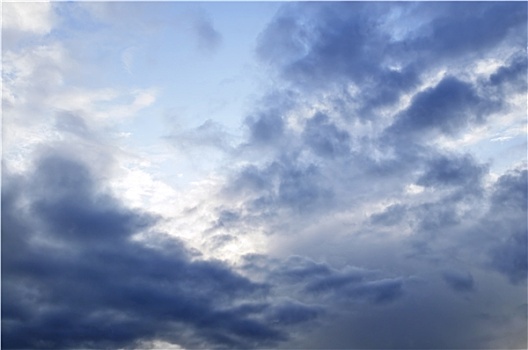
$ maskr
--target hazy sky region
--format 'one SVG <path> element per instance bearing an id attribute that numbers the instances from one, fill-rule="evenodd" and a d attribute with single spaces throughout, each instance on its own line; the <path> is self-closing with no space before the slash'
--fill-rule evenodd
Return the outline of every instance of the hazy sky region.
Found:
<path id="1" fill-rule="evenodd" d="M 288 349 L 512 349 L 527 348 L 527 2 L 48 2 L 34 3 L 2 3 L 2 105 L 1 304 L 3 349 L 283 348 Z"/>

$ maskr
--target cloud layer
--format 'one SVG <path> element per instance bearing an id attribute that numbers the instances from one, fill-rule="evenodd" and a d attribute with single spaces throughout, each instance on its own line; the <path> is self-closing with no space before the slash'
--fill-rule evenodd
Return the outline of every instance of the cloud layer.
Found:
<path id="1" fill-rule="evenodd" d="M 174 108 L 154 85 L 138 81 L 128 85 L 142 62 L 161 63 L 140 54 L 147 44 L 140 37 L 161 38 L 172 30 L 171 19 L 183 18 L 177 4 L 130 4 L 38 7 L 10 6 L 4 11 L 13 15 L 3 28 L 7 44 L 4 57 L 4 159 L 2 171 L 2 347 L 9 348 L 140 348 L 170 345 L 188 348 L 520 348 L 526 345 L 528 171 L 526 162 L 527 4 L 514 2 L 458 3 L 283 3 L 255 42 L 257 66 L 269 79 L 240 120 L 243 136 L 233 134 L 213 112 L 194 128 L 149 127 L 147 121 Z M 88 27 L 75 30 L 85 38 L 99 38 L 97 30 L 115 34 L 102 43 L 110 48 L 130 27 L 137 42 L 122 45 L 137 61 L 117 50 L 99 62 L 109 76 L 87 79 L 75 67 L 96 68 L 75 54 L 78 43 L 62 36 L 75 17 Z M 178 49 L 198 47 L 213 60 L 234 41 L 216 26 L 222 15 L 197 11 L 187 22 L 195 38 Z M 173 185 L 179 174 L 172 155 L 161 151 L 188 155 L 197 164 L 214 171 L 184 188 Z M 38 13 L 39 23 L 30 27 L 21 18 L 29 13 Z M 127 13 L 138 21 L 123 18 L 112 22 L 114 11 Z M 109 75 L 125 62 L 126 77 Z M 172 58 L 178 54 L 159 49 Z"/>

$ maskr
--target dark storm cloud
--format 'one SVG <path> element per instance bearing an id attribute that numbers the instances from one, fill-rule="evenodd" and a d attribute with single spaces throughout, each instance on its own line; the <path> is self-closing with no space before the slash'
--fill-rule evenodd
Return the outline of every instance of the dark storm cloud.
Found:
<path id="1" fill-rule="evenodd" d="M 35 169 L 36 177 L 30 184 L 30 189 L 35 196 L 28 213 L 40 219 L 39 225 L 49 234 L 51 239 L 58 239 L 62 241 L 70 241 L 75 244 L 87 243 L 92 245 L 109 244 L 115 241 L 121 241 L 132 233 L 151 226 L 154 222 L 154 218 L 123 210 L 117 201 L 111 197 L 103 195 L 96 196 L 92 195 L 98 190 L 92 176 L 83 165 L 59 156 L 50 155 L 40 161 Z"/>
<path id="2" fill-rule="evenodd" d="M 134 235 L 151 229 L 157 219 L 147 214 L 127 208 L 115 198 L 105 192 L 96 178 L 85 165 L 58 154 L 44 154 L 38 161 L 32 173 L 24 177 L 10 174 L 4 168 L 2 199 L 2 345 L 6 348 L 58 348 L 87 347 L 92 348 L 133 346 L 144 340 L 161 339 L 192 347 L 219 346 L 251 347 L 266 344 L 270 346 L 286 338 L 284 333 L 265 324 L 257 317 L 238 310 L 235 304 L 244 300 L 250 305 L 268 294 L 268 287 L 251 281 L 237 274 L 219 262 L 194 259 L 183 245 L 174 239 L 160 237 L 152 241 L 155 247 L 149 248 L 131 239 Z M 282 305 L 276 310 L 270 305 L 270 312 L 282 313 Z M 306 312 L 299 307 L 299 319 Z M 178 327 L 185 327 L 185 333 L 178 333 Z"/>

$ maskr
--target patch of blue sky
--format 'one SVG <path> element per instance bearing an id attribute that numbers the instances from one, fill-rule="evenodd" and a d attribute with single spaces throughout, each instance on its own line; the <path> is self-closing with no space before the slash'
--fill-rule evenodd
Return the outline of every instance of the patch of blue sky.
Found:
<path id="1" fill-rule="evenodd" d="M 151 94 L 153 101 L 137 111 L 134 117 L 122 121 L 113 126 L 117 135 L 129 135 L 121 142 L 126 147 L 147 153 L 174 152 L 166 147 L 166 137 L 175 132 L 197 127 L 208 120 L 216 121 L 236 137 L 242 132 L 241 126 L 250 100 L 259 86 L 259 81 L 265 78 L 255 59 L 254 50 L 257 37 L 278 7 L 278 3 L 182 3 L 162 2 L 147 5 L 142 3 L 124 5 L 120 3 L 56 3 L 55 10 L 60 19 L 48 40 L 57 40 L 67 47 L 82 70 L 66 77 L 65 83 L 95 89 L 110 88 L 124 93 L 111 100 L 96 102 L 99 108 L 104 109 L 111 104 L 132 104 L 137 95 L 133 92 Z M 198 164 L 179 157 L 179 164 L 184 168 L 179 172 L 186 174 L 195 173 L 190 179 L 195 180 L 218 163 L 214 150 L 202 149 L 201 153 L 210 165 Z M 161 173 L 174 170 L 174 154 L 164 154 Z M 210 32 L 199 31 L 204 25 Z"/>

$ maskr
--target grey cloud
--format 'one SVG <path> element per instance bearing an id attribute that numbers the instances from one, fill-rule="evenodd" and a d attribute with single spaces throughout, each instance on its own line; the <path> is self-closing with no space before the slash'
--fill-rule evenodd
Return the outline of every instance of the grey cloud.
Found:
<path id="1" fill-rule="evenodd" d="M 270 177 L 271 175 L 271 169 L 268 169 L 270 173 L 264 172 L 255 165 L 248 165 L 238 172 L 234 177 L 231 182 L 225 190 L 226 192 L 236 194 L 253 193 L 257 193 L 261 191 L 266 191 L 271 189 L 271 184 Z"/>
<path id="2" fill-rule="evenodd" d="M 360 269 L 353 269 L 349 271 L 338 272 L 328 276 L 319 278 L 306 284 L 304 290 L 308 293 L 317 295 L 329 293 L 339 300 L 361 301 L 365 300 L 374 304 L 390 302 L 395 300 L 403 295 L 403 279 L 399 278 L 373 279 L 374 272 Z"/>
<path id="3" fill-rule="evenodd" d="M 148 248 L 130 238 L 152 229 L 159 218 L 128 207 L 102 190 L 98 175 L 86 166 L 61 156 L 42 157 L 34 172 L 18 177 L 4 171 L 2 198 L 2 299 L 3 347 L 131 347 L 144 340 L 161 339 L 192 348 L 219 347 L 275 347 L 292 340 L 290 330 L 316 320 L 321 327 L 312 332 L 300 332 L 303 348 L 486 348 L 504 344 L 505 335 L 526 341 L 526 317 L 518 321 L 520 332 L 487 326 L 477 313 L 520 304 L 519 293 L 526 290 L 526 169 L 501 176 L 489 191 L 483 184 L 489 169 L 463 153 L 446 154 L 426 143 L 439 133 L 453 138 L 468 126 L 486 122 L 488 114 L 503 107 L 508 85 L 523 81 L 524 59 L 514 58 L 484 81 L 471 81 L 450 74 L 425 91 L 415 91 L 430 70 L 460 68 L 480 55 L 507 46 L 518 53 L 525 52 L 526 3 L 429 4 L 425 3 L 291 3 L 281 10 L 262 36 L 257 53 L 278 73 L 284 86 L 268 94 L 244 122 L 249 132 L 247 142 L 233 152 L 251 163 L 234 172 L 225 183 L 210 233 L 211 246 L 219 246 L 252 229 L 251 224 L 275 235 L 270 241 L 292 235 L 290 248 L 342 262 L 339 266 L 302 256 L 285 259 L 247 255 L 240 275 L 221 262 L 203 260 L 177 241 L 160 237 L 155 248 Z M 224 146 L 224 137 L 215 123 L 207 122 L 179 139 L 192 145 Z M 195 28 L 204 45 L 214 49 L 219 37 L 208 21 Z M 411 105 L 402 112 L 381 116 L 379 107 L 388 107 L 409 92 Z M 56 120 L 58 127 L 71 133 L 83 133 L 82 122 L 72 116 Z M 396 198 L 402 201 L 361 221 L 362 210 Z M 406 20 L 411 30 L 400 37 L 390 32 L 409 29 L 387 25 L 392 15 Z M 290 111 L 311 110 L 307 115 L 299 115 L 301 131 L 291 129 L 287 119 Z M 462 304 L 452 290 L 488 293 Z M 481 288 L 491 273 L 501 274 L 510 282 Z M 425 195 L 407 195 L 404 188 L 413 182 L 426 187 Z M 503 292 L 509 295 L 489 306 L 478 301 Z M 459 273 L 465 264 L 479 270 L 478 291 L 473 278 L 474 270 Z M 354 258 L 384 269 L 354 267 Z M 398 237 L 399 225 L 410 228 L 410 238 Z M 325 107 L 309 103 L 312 96 L 324 97 Z M 422 285 L 405 276 L 416 273 L 424 277 Z M 449 267 L 438 279 L 431 278 L 431 265 L 437 272 Z M 346 91 L 348 87 L 361 87 L 354 97 Z"/>
<path id="4" fill-rule="evenodd" d="M 375 56 L 381 52 L 380 41 L 380 34 L 375 28 L 375 20 L 366 15 L 367 6 L 359 3 L 348 3 L 344 4 L 309 4 L 305 6 L 290 5 L 281 12 L 268 28 L 261 40 L 260 52 L 264 53 L 263 58 L 280 67 L 286 77 L 299 83 L 318 84 L 323 85 L 339 79 L 340 75 L 362 79 L 377 70 L 377 64 L 371 60 L 367 59 L 367 53 Z M 284 44 L 277 46 L 275 50 L 285 49 L 281 54 L 267 55 L 267 48 L 277 40 Z M 298 48 L 292 52 L 291 47 Z M 284 56 L 290 58 L 286 62 Z M 289 37 L 283 34 L 290 33 Z"/>
<path id="5" fill-rule="evenodd" d="M 527 247 L 528 243 L 526 230 L 512 233 L 502 242 L 491 250 L 491 263 L 495 269 L 507 276 L 510 282 L 516 284 L 521 284 L 526 283 L 528 268 L 528 261 Z"/>
<path id="6" fill-rule="evenodd" d="M 135 342 L 153 339 L 161 339 L 187 346 L 221 346 L 250 347 L 266 344 L 270 346 L 287 337 L 284 333 L 265 324 L 256 317 L 238 311 L 234 303 L 244 300 L 250 304 L 267 294 L 268 287 L 251 281 L 237 274 L 219 262 L 196 259 L 192 260 L 187 248 L 171 239 L 162 239 L 158 248 L 149 248 L 131 240 L 133 235 L 151 229 L 156 219 L 150 215 L 126 208 L 118 200 L 103 192 L 98 182 L 85 165 L 58 155 L 48 154 L 40 158 L 33 172 L 24 178 L 12 175 L 5 168 L 2 195 L 2 266 L 3 348 L 54 348 L 87 347 L 91 348 L 132 346 Z M 177 325 L 186 326 L 187 332 L 179 334 Z"/>
<path id="7" fill-rule="evenodd" d="M 347 273 L 332 273 L 331 275 L 322 277 L 309 282 L 305 287 L 305 291 L 312 293 L 317 293 L 326 292 L 339 289 L 353 284 L 362 282 L 368 272 L 360 269 L 350 271 L 345 272 Z"/>
<path id="8" fill-rule="evenodd" d="M 442 187 L 449 186 L 467 186 L 471 187 L 479 185 L 483 176 L 487 171 L 486 167 L 477 163 L 470 155 L 458 156 L 439 155 L 438 157 L 434 157 L 428 164 L 428 168 L 424 174 L 416 181 L 418 185 L 431 187 L 432 186 Z"/>
<path id="9" fill-rule="evenodd" d="M 277 246 L 284 241 L 290 245 L 277 250 L 283 253 L 290 250 L 341 262 L 340 267 L 299 257 L 271 262 L 257 257 L 245 267 L 275 287 L 276 294 L 298 295 L 302 302 L 324 304 L 326 313 L 342 317 L 330 320 L 323 315 L 317 319 L 322 330 L 303 334 L 310 339 L 300 344 L 323 348 L 491 348 L 510 344 L 507 326 L 490 335 L 491 326 L 477 316 L 478 311 L 519 305 L 526 279 L 526 204 L 526 189 L 520 172 L 502 178 L 490 189 L 489 165 L 457 149 L 449 153 L 435 144 L 437 136 L 453 139 L 475 127 L 485 125 L 493 113 L 508 113 L 508 93 L 511 86 L 522 87 L 524 60 L 526 41 L 526 4 L 391 3 L 382 5 L 367 3 L 298 3 L 285 5 L 263 34 L 256 52 L 279 76 L 277 92 L 287 88 L 299 92 L 300 96 L 288 95 L 293 102 L 287 108 L 279 101 L 259 110 L 259 118 L 249 119 L 248 147 L 267 144 L 266 158 L 234 173 L 226 188 L 241 186 L 226 197 L 242 199 L 252 218 L 261 215 L 269 219 L 260 221 L 259 226 L 277 234 Z M 476 79 L 463 73 L 481 59 L 498 59 L 506 63 L 490 75 L 482 74 Z M 342 267 L 352 261 L 364 261 L 383 268 L 383 272 Z M 326 198 L 309 210 L 302 207 L 294 214 L 279 211 L 314 199 Z M 497 304 L 485 306 L 479 298 L 505 292 L 513 295 L 509 301 L 494 299 Z M 361 221 L 363 209 L 386 203 L 397 203 Z M 515 341 L 526 339 L 525 318 L 516 324 Z M 426 89 L 418 88 L 444 69 L 447 73 Z M 286 121 L 291 106 L 298 107 L 294 128 Z M 425 187 L 423 193 L 407 193 L 409 183 Z M 307 189 L 326 189 L 331 196 L 318 196 L 316 191 Z M 491 284 L 499 274 L 506 276 L 505 283 Z M 456 293 L 474 293 L 478 298 L 460 298 Z M 419 274 L 421 285 L 403 275 Z M 433 271 L 442 271 L 439 280 Z M 242 223 L 250 219 L 241 215 Z"/>
<path id="10" fill-rule="evenodd" d="M 389 105 L 397 101 L 401 95 L 415 88 L 427 71 L 439 66 L 452 64 L 461 57 L 474 55 L 479 51 L 488 50 L 506 43 L 525 51 L 521 43 L 526 42 L 526 31 L 522 30 L 526 11 L 525 4 L 503 3 L 407 4 L 391 3 L 381 7 L 377 4 L 353 3 L 326 4 L 321 3 L 306 4 L 290 4 L 284 7 L 263 34 L 258 51 L 263 60 L 273 65 L 287 81 L 292 82 L 301 90 L 321 90 L 333 85 L 347 85 L 350 81 L 362 87 L 354 102 L 361 105 L 359 109 L 347 111 L 359 117 L 375 118 L 374 109 L 379 106 Z M 391 30 L 399 31 L 403 28 L 391 28 L 390 17 L 405 15 L 410 17 L 405 19 L 418 26 L 411 27 L 402 38 L 393 38 Z M 445 88 L 459 89 L 454 94 L 463 93 L 465 97 L 472 97 L 463 91 L 464 87 L 454 85 Z M 348 100 L 345 93 L 342 98 Z"/>
<path id="11" fill-rule="evenodd" d="M 494 46 L 506 39 L 511 34 L 526 38 L 526 33 L 515 29 L 522 27 L 526 20 L 526 4 L 491 2 L 484 5 L 468 3 L 453 3 L 445 4 L 439 12 L 441 15 L 436 18 L 425 28 L 419 28 L 425 35 L 418 37 L 414 45 L 418 51 L 428 51 L 431 55 L 448 56 L 456 56 L 467 53 L 475 53 Z"/>
<path id="12" fill-rule="evenodd" d="M 513 214 L 521 213 L 527 211 L 527 205 L 528 207 L 527 198 L 528 194 L 527 187 L 527 177 L 528 171 L 525 169 L 515 169 L 499 178 L 495 185 L 494 191 L 491 199 L 493 207 L 493 211 L 508 211 Z"/>
<path id="13" fill-rule="evenodd" d="M 215 224 L 215 227 L 228 227 L 239 220 L 240 216 L 239 214 L 233 211 L 228 210 L 224 210 L 222 211 L 221 211 L 219 216 Z"/>
<path id="14" fill-rule="evenodd" d="M 265 31 L 261 34 L 257 50 L 257 54 L 266 61 L 274 65 L 287 63 L 303 56 L 309 41 L 309 28 L 306 28 L 300 21 L 300 17 L 289 13 L 287 5 L 279 10 L 280 15 L 274 20 L 273 24 L 267 27 Z"/>
<path id="15" fill-rule="evenodd" d="M 353 289 L 349 292 L 354 296 L 358 295 L 359 296 L 364 297 L 376 304 L 391 302 L 403 295 L 403 280 L 399 278 L 393 279 L 385 279 L 376 281 L 372 281 Z"/>
<path id="16" fill-rule="evenodd" d="M 332 158 L 337 156 L 346 155 L 350 153 L 349 143 L 350 137 L 346 131 L 338 129 L 334 124 L 330 122 L 328 117 L 323 114 L 319 113 L 307 121 L 302 137 L 305 144 L 317 155 L 326 158 Z"/>
<path id="17" fill-rule="evenodd" d="M 447 284 L 452 289 L 457 292 L 470 292 L 474 290 L 475 286 L 474 280 L 472 274 L 468 272 L 453 270 L 443 271 L 442 277 Z"/>
<path id="18" fill-rule="evenodd" d="M 281 112 L 277 110 L 273 110 L 267 113 L 262 114 L 257 117 L 251 117 L 247 119 L 247 123 L 250 129 L 252 142 L 259 144 L 264 144 L 276 142 L 283 135 L 284 129 L 284 122 L 281 115 Z"/>
<path id="19" fill-rule="evenodd" d="M 527 245 L 528 226 L 527 201 L 527 171 L 516 169 L 500 177 L 489 191 L 484 191 L 483 187 L 474 187 L 470 184 L 461 185 L 458 190 L 436 200 L 423 203 L 408 209 L 407 214 L 416 233 L 410 242 L 416 254 L 414 257 L 433 261 L 437 264 L 449 261 L 450 257 L 463 256 L 471 262 L 480 265 L 485 269 L 500 272 L 514 285 L 525 286 L 528 268 Z M 463 282 L 464 278 L 448 273 L 443 277 L 448 284 L 456 289 L 457 281 Z M 469 278 L 465 278 L 469 288 Z"/>
<path id="20" fill-rule="evenodd" d="M 107 196 L 92 196 L 97 189 L 92 176 L 82 164 L 60 157 L 49 156 L 40 161 L 35 170 L 37 177 L 30 185 L 36 195 L 30 208 L 30 213 L 38 218 L 45 218 L 42 223 L 46 231 L 52 236 L 61 240 L 70 240 L 75 243 L 86 242 L 95 245 L 102 243 L 107 244 L 115 240 L 121 240 L 132 232 L 151 226 L 154 222 L 154 218 L 127 211 L 121 208 L 118 202 Z"/>
<path id="21" fill-rule="evenodd" d="M 292 91 L 287 89 L 277 89 L 277 91 L 272 91 L 260 99 L 254 109 L 254 111 L 247 116 L 244 121 L 244 125 L 249 132 L 247 143 L 242 145 L 242 150 L 255 147 L 259 148 L 266 147 L 272 147 L 281 142 L 286 135 L 285 115 L 295 107 L 298 95 Z"/>
<path id="22" fill-rule="evenodd" d="M 527 243 L 528 229 L 528 214 L 527 210 L 528 180 L 527 174 L 528 172 L 525 168 L 524 170 L 516 170 L 499 178 L 495 186 L 491 199 L 492 203 L 489 214 L 486 221 L 487 226 L 483 229 L 498 233 L 494 245 L 490 250 L 491 265 L 498 271 L 502 273 L 508 278 L 511 283 L 525 285 L 528 272 L 528 247 Z"/>
<path id="23" fill-rule="evenodd" d="M 323 311 L 321 307 L 307 305 L 296 301 L 287 300 L 277 304 L 271 311 L 267 318 L 271 324 L 288 325 L 303 323 L 317 318 Z"/>
<path id="24" fill-rule="evenodd" d="M 416 135 L 421 132 L 427 134 L 431 131 L 435 131 L 444 133 L 448 135 L 454 135 L 461 129 L 472 123 L 480 122 L 484 116 L 484 111 L 490 109 L 486 107 L 483 111 L 484 103 L 471 84 L 462 81 L 454 77 L 445 77 L 435 86 L 419 93 L 415 95 L 409 108 L 403 112 L 397 121 L 393 124 L 389 130 L 393 133 L 401 136 Z"/>
<path id="25" fill-rule="evenodd" d="M 244 268 L 249 271 L 264 273 L 264 280 L 279 290 L 284 290 L 288 293 L 293 293 L 306 300 L 322 304 L 331 309 L 342 303 L 350 303 L 367 302 L 373 304 L 382 304 L 394 301 L 404 295 L 404 289 L 405 279 L 400 277 L 394 278 L 383 277 L 380 272 L 351 266 L 347 266 L 340 268 L 333 267 L 325 263 L 316 262 L 306 257 L 294 256 L 282 261 L 276 261 L 260 257 L 249 256 Z"/>
<path id="26" fill-rule="evenodd" d="M 322 204 L 332 197 L 332 193 L 320 180 L 320 173 L 318 168 L 313 165 L 292 168 L 290 164 L 280 169 L 280 179 L 278 191 L 278 199 L 280 203 L 289 207 L 300 210 L 313 208 Z"/>
<path id="27" fill-rule="evenodd" d="M 297 283 L 312 280 L 321 276 L 327 276 L 332 274 L 333 272 L 332 268 L 326 264 L 316 262 L 307 258 L 299 256 L 293 256 L 288 258 L 284 264 L 281 264 L 272 271 L 274 278 L 287 281 L 289 283 Z"/>
<path id="28" fill-rule="evenodd" d="M 388 68 L 381 71 L 375 83 L 370 82 L 365 84 L 367 87 L 363 92 L 362 101 L 363 107 L 359 112 L 361 117 L 372 117 L 372 108 L 375 112 L 375 108 L 393 104 L 398 101 L 402 94 L 408 92 L 412 89 L 415 88 L 420 81 L 419 73 L 417 69 L 413 64 L 410 64 L 399 70 Z"/>
<path id="29" fill-rule="evenodd" d="M 417 206 L 412 210 L 417 218 L 416 230 L 421 233 L 430 232 L 438 232 L 438 230 L 447 230 L 455 226 L 461 222 L 460 216 L 457 212 L 455 205 L 456 201 L 452 201 L 448 199 L 444 199 L 437 202 L 427 202 Z"/>
<path id="30" fill-rule="evenodd" d="M 371 222 L 375 224 L 381 224 L 379 225 L 389 226 L 397 224 L 402 221 L 407 210 L 406 206 L 395 204 L 388 207 L 387 209 L 380 213 L 373 214 L 370 218 Z"/>
<path id="31" fill-rule="evenodd" d="M 503 85 L 512 82 L 517 84 L 520 91 L 526 90 L 527 78 L 526 73 L 528 69 L 528 59 L 526 56 L 526 52 L 513 56 L 511 60 L 507 66 L 501 66 L 497 71 L 490 75 L 489 82 L 493 85 Z"/>
<path id="32" fill-rule="evenodd" d="M 313 164 L 304 164 L 298 161 L 295 155 L 284 154 L 272 162 L 261 167 L 250 165 L 235 174 L 224 190 L 226 197 L 231 198 L 239 196 L 245 199 L 245 207 L 249 212 L 274 215 L 283 210 L 289 210 L 295 213 L 301 213 L 319 209 L 330 203 L 334 195 L 331 188 L 324 180 L 324 176 L 319 167 Z"/>

